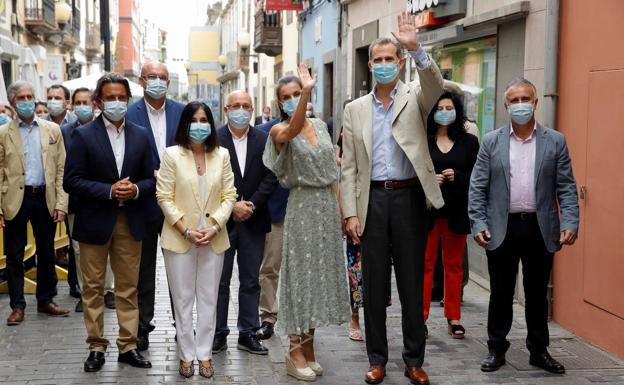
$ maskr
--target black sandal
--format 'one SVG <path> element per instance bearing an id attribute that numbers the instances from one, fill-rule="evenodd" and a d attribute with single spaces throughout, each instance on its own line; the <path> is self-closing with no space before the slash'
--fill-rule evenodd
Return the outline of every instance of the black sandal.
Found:
<path id="1" fill-rule="evenodd" d="M 448 325 L 448 334 L 452 336 L 452 338 L 457 339 L 463 339 L 465 336 L 465 329 L 462 325 L 458 324 L 453 324 L 449 323 L 452 321 L 448 320 L 447 319 Z"/>

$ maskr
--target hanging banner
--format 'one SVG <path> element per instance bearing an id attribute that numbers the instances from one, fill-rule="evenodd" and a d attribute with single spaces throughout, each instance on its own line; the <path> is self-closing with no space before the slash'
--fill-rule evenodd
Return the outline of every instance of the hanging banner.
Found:
<path id="1" fill-rule="evenodd" d="M 265 7 L 266 11 L 277 11 L 284 10 L 303 11 L 303 0 L 266 0 Z"/>

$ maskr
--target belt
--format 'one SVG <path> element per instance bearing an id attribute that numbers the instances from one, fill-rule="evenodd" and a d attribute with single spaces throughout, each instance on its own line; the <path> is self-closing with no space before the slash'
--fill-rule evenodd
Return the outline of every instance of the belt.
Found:
<path id="1" fill-rule="evenodd" d="M 35 194 L 41 194 L 45 193 L 45 185 L 41 185 L 43 186 L 25 186 L 24 188 L 25 192 Z"/>
<path id="2" fill-rule="evenodd" d="M 525 221 L 532 220 L 537 218 L 537 216 L 536 212 L 521 212 L 519 213 L 511 213 L 510 212 L 509 217 L 519 219 Z"/>
<path id="3" fill-rule="evenodd" d="M 371 187 L 379 187 L 383 188 L 387 190 L 401 189 L 418 185 L 419 181 L 417 177 L 405 180 L 397 180 L 375 181 L 371 181 Z"/>

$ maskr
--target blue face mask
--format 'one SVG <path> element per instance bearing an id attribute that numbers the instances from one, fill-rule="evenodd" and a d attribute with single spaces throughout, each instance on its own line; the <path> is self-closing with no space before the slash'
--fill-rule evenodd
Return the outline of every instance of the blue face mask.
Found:
<path id="1" fill-rule="evenodd" d="M 456 111 L 454 110 L 439 110 L 434 113 L 434 121 L 438 124 L 444 126 L 446 126 L 455 122 L 456 118 Z"/>
<path id="2" fill-rule="evenodd" d="M 201 123 L 197 122 L 195 123 L 191 123 L 189 127 L 189 136 L 191 140 L 195 143 L 200 144 L 204 142 L 211 134 L 211 127 L 209 123 Z"/>
<path id="3" fill-rule="evenodd" d="M 372 72 L 375 79 L 378 83 L 383 84 L 388 84 L 395 80 L 397 76 L 398 72 L 398 65 L 395 63 L 390 63 L 384 64 L 380 63 L 372 64 Z"/>
<path id="4" fill-rule="evenodd" d="M 522 125 L 528 123 L 531 119 L 533 115 L 534 111 L 534 103 L 519 103 L 513 104 L 508 106 L 508 112 L 512 121 L 517 124 L 521 124 Z"/>
<path id="5" fill-rule="evenodd" d="M 63 100 L 49 99 L 47 102 L 47 107 L 51 116 L 57 116 L 62 114 L 65 110 L 65 103 Z"/>
<path id="6" fill-rule="evenodd" d="M 11 120 L 8 115 L 7 115 L 4 113 L 0 113 L 0 125 L 4 125 L 10 122 Z"/>
<path id="7" fill-rule="evenodd" d="M 300 99 L 300 97 L 296 97 L 298 98 L 293 98 L 283 102 L 283 107 L 282 107 L 285 113 L 290 117 L 292 117 L 298 106 Z"/>
<path id="8" fill-rule="evenodd" d="M 93 108 L 90 106 L 84 105 L 74 106 L 74 112 L 79 120 L 80 121 L 84 121 L 91 120 L 93 116 Z"/>
<path id="9" fill-rule="evenodd" d="M 22 117 L 26 118 L 30 118 L 33 116 L 35 109 L 35 102 L 33 101 L 19 101 L 17 102 L 16 103 L 16 110 L 18 114 Z"/>
<path id="10" fill-rule="evenodd" d="M 146 86 L 145 93 L 150 97 L 154 99 L 160 99 L 166 96 L 167 89 L 168 89 L 167 85 L 167 81 L 159 79 L 153 79 L 147 80 L 147 84 Z"/>
<path id="11" fill-rule="evenodd" d="M 103 113 L 105 117 L 111 121 L 119 121 L 124 118 L 127 111 L 127 102 L 117 101 L 108 101 L 104 102 L 104 106 Z"/>
<path id="12" fill-rule="evenodd" d="M 228 123 L 232 126 L 237 129 L 243 129 L 248 128 L 251 117 L 251 112 L 241 109 L 237 109 L 235 110 L 229 110 L 227 114 L 228 119 Z"/>

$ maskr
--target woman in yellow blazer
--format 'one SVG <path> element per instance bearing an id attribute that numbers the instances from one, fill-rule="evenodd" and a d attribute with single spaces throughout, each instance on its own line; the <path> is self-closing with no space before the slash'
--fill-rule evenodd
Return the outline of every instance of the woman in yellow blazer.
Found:
<path id="1" fill-rule="evenodd" d="M 212 345 L 216 323 L 216 308 L 219 284 L 223 265 L 223 254 L 230 247 L 226 225 L 231 214 L 236 195 L 228 150 L 218 147 L 213 117 L 208 106 L 200 102 L 191 102 L 183 109 L 175 139 L 176 145 L 166 149 L 157 178 L 157 199 L 165 217 L 161 240 L 164 251 L 165 265 L 175 311 L 177 340 L 180 362 L 179 373 L 187 378 L 194 374 L 193 360 L 198 359 L 200 376 L 211 378 L 214 372 L 212 365 Z M 193 315 L 193 303 L 197 302 L 197 336 L 194 338 Z"/>

